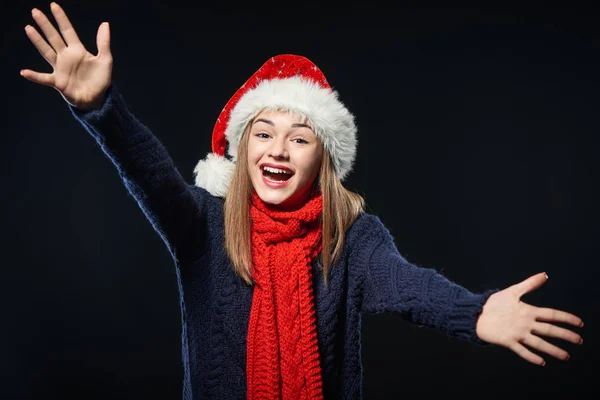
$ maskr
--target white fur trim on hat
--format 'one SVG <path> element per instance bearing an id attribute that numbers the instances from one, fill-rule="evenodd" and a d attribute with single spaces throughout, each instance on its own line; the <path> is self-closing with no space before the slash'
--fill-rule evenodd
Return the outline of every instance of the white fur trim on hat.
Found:
<path id="1" fill-rule="evenodd" d="M 235 167 L 235 163 L 226 158 L 215 153 L 209 153 L 204 160 L 198 162 L 194 170 L 195 178 L 195 184 L 206 189 L 210 193 L 214 196 L 225 197 L 232 179 Z"/>
<path id="2" fill-rule="evenodd" d="M 262 110 L 288 110 L 300 113 L 308 118 L 316 135 L 321 139 L 325 147 L 331 155 L 338 178 L 342 181 L 351 170 L 356 154 L 357 141 L 356 136 L 357 129 L 354 121 L 354 117 L 343 104 L 339 101 L 337 92 L 328 88 L 324 88 L 312 81 L 298 76 L 288 78 L 265 80 L 242 96 L 233 109 L 225 133 L 229 143 L 228 154 L 235 160 L 237 156 L 237 151 L 241 136 L 248 123 Z"/>

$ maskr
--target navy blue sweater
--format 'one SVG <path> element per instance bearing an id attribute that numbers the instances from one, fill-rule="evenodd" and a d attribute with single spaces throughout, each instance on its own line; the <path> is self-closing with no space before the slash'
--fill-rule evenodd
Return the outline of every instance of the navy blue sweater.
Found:
<path id="1" fill-rule="evenodd" d="M 156 136 L 131 114 L 114 84 L 108 91 L 101 109 L 85 112 L 69 106 L 74 116 L 92 136 L 116 167 L 125 185 L 166 245 L 174 261 L 180 296 L 182 331 L 183 399 L 246 399 L 246 339 L 253 289 L 236 276 L 224 248 L 224 228 L 223 199 L 213 196 L 203 189 L 187 183 Z M 433 269 L 418 267 L 408 262 L 398 251 L 392 236 L 377 216 L 364 212 L 347 232 L 343 255 L 330 271 L 329 286 L 324 287 L 322 270 L 315 262 L 313 268 L 315 301 L 324 393 L 326 399 L 362 399 L 362 372 L 360 343 L 361 313 L 396 312 L 415 324 L 439 329 L 449 335 L 484 345 L 475 334 L 476 320 L 486 300 L 496 289 L 476 294 L 450 281 Z"/>

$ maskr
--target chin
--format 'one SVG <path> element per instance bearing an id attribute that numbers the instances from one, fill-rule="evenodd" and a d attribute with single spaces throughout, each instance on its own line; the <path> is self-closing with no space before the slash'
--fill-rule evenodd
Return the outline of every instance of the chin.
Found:
<path id="1" fill-rule="evenodd" d="M 266 203 L 276 205 L 285 205 L 288 200 L 290 200 L 291 196 L 288 192 L 278 191 L 270 188 L 258 187 L 256 191 L 261 200 Z"/>

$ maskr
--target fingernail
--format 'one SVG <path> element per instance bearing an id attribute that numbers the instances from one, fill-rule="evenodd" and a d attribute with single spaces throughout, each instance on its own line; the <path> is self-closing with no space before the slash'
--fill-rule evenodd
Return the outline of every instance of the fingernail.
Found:
<path id="1" fill-rule="evenodd" d="M 564 360 L 566 361 L 570 359 L 570 354 L 567 354 L 567 355 Z"/>
<path id="2" fill-rule="evenodd" d="M 583 327 L 584 325 L 583 320 L 580 324 L 580 327 Z"/>
<path id="3" fill-rule="evenodd" d="M 549 278 L 547 273 L 545 273 L 546 280 L 547 279 Z"/>
<path id="4" fill-rule="evenodd" d="M 546 363 L 544 360 L 541 365 L 543 368 L 546 364 Z"/>
<path id="5" fill-rule="evenodd" d="M 579 344 L 581 345 L 583 342 L 583 338 L 580 338 Z"/>

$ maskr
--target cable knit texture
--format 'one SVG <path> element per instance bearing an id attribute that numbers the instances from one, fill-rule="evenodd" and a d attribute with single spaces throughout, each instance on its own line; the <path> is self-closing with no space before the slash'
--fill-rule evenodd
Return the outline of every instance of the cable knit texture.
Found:
<path id="1" fill-rule="evenodd" d="M 68 106 L 74 117 L 92 137 L 115 167 L 127 191 L 137 202 L 140 208 L 166 246 L 174 262 L 180 299 L 182 354 L 182 399 L 247 399 L 247 338 L 253 298 L 258 291 L 236 276 L 224 247 L 224 227 L 223 200 L 184 180 L 160 140 L 130 112 L 116 87 L 111 85 L 101 109 L 86 112 Z M 399 254 L 391 234 L 377 216 L 363 213 L 348 230 L 341 258 L 329 271 L 328 286 L 324 286 L 323 271 L 318 262 L 311 263 L 317 340 L 321 365 L 323 399 L 362 399 L 362 371 L 360 341 L 361 313 L 392 312 L 415 324 L 439 329 L 454 337 L 485 346 L 475 335 L 476 320 L 487 298 L 499 289 L 493 289 L 477 294 L 450 281 L 432 269 L 418 267 L 410 263 Z M 311 295 L 300 293 L 306 288 L 298 286 L 298 299 L 308 299 Z M 298 322 L 310 316 L 306 306 L 297 312 L 305 312 Z M 255 349 L 256 357 L 263 357 L 262 349 Z M 397 346 L 407 346 L 400 340 Z"/>
<path id="2" fill-rule="evenodd" d="M 254 191 L 251 205 L 252 235 L 252 257 L 254 265 L 252 275 L 255 285 L 249 324 L 247 352 L 248 400 L 266 399 L 322 399 L 322 387 L 312 283 L 311 262 L 321 250 L 321 228 L 322 196 L 317 194 L 298 210 L 282 211 L 269 206 Z"/>

